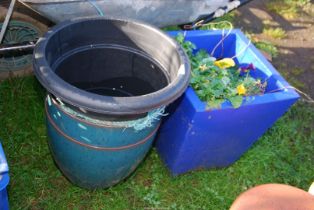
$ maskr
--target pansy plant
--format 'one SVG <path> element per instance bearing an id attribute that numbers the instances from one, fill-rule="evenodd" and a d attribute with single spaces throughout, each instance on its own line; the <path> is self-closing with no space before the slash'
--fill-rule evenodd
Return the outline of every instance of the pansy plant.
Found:
<path id="1" fill-rule="evenodd" d="M 190 84 L 200 99 L 207 102 L 208 108 L 219 108 L 223 102 L 227 101 L 231 102 L 232 106 L 236 108 L 240 107 L 243 102 L 244 98 L 243 96 L 251 96 L 265 93 L 267 83 L 263 82 L 259 79 L 256 79 L 250 76 L 250 71 L 256 70 L 253 64 L 239 67 L 232 58 L 225 58 L 218 60 L 210 55 L 204 50 L 198 50 L 195 54 L 196 46 L 191 42 L 185 40 L 183 34 L 180 34 L 175 37 L 179 44 L 183 47 L 190 59 L 192 70 L 192 76 L 190 82 Z"/>

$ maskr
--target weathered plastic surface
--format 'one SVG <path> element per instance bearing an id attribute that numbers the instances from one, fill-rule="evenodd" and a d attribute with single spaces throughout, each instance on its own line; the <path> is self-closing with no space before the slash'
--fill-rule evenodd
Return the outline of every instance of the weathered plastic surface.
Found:
<path id="1" fill-rule="evenodd" d="M 217 13 L 212 16 L 219 16 L 241 5 L 243 1 L 235 0 L 231 1 L 227 0 L 19 0 L 46 17 L 55 22 L 58 22 L 78 17 L 89 16 L 102 16 L 112 18 L 135 19 L 144 21 L 160 27 L 180 24 L 192 22 L 202 16 L 211 14 L 215 12 Z"/>
<path id="2" fill-rule="evenodd" d="M 160 156 L 174 176 L 192 170 L 207 168 L 225 167 L 233 163 L 240 158 L 242 154 L 248 150 L 255 141 L 264 134 L 266 130 L 272 126 L 275 121 L 285 113 L 290 106 L 296 102 L 299 96 L 294 90 L 290 88 L 284 89 L 290 86 L 254 46 L 251 46 L 236 59 L 241 64 L 246 64 L 253 63 L 257 69 L 251 75 L 268 80 L 268 86 L 265 94 L 247 100 L 240 108 L 236 109 L 232 108 L 231 104 L 226 102 L 222 105 L 221 109 L 209 110 L 206 109 L 206 103 L 200 101 L 192 88 L 188 88 L 184 95 L 176 102 L 177 108 L 162 125 L 156 145 Z M 239 30 L 234 30 L 231 34 L 224 42 L 224 48 L 220 47 L 215 52 L 215 57 L 231 57 L 237 54 L 246 47 L 248 40 Z M 198 48 L 207 49 L 210 53 L 221 37 L 222 31 L 191 31 L 186 34 L 187 40 L 190 40 L 196 44 Z M 283 89 L 283 90 L 272 92 L 277 89 Z M 172 35 L 176 35 L 175 31 Z"/>
<path id="3" fill-rule="evenodd" d="M 0 144 L 0 209 L 3 210 L 8 210 L 9 208 L 8 198 L 7 191 L 7 186 L 9 183 L 8 165 L 6 160 L 5 156 L 1 143 Z"/>
<path id="4" fill-rule="evenodd" d="M 48 135 L 50 139 L 49 143 L 52 154 L 57 164 L 66 177 L 75 184 L 81 187 L 91 189 L 109 187 L 121 181 L 134 171 L 138 165 L 143 159 L 151 147 L 155 135 L 159 126 L 159 121 L 155 121 L 154 125 L 141 131 L 136 131 L 132 128 L 119 127 L 115 126 L 109 127 L 97 125 L 64 112 L 57 103 L 52 100 L 50 104 L 46 102 L 46 111 Z"/>
<path id="5" fill-rule="evenodd" d="M 91 112 L 113 116 L 121 116 L 142 114 L 169 104 L 182 95 L 188 86 L 190 75 L 190 67 L 188 59 L 181 46 L 165 33 L 157 28 L 140 22 L 118 19 L 108 19 L 101 17 L 93 18 L 79 18 L 66 21 L 55 26 L 38 41 L 34 50 L 33 65 L 35 75 L 40 82 L 50 93 L 59 98 L 64 102 Z M 154 86 L 154 90 L 145 94 L 120 97 L 94 93 L 74 85 L 78 83 L 88 83 L 95 88 L 99 82 L 117 77 L 136 77 Z M 160 80 L 156 73 L 166 76 L 166 84 L 160 88 Z M 69 60 L 73 63 L 60 71 L 61 61 Z M 109 49 L 119 49 L 119 52 L 130 52 L 126 55 L 120 53 L 107 53 Z M 82 51 L 86 53 L 78 59 L 71 59 Z M 139 56 L 146 59 L 137 63 Z"/>

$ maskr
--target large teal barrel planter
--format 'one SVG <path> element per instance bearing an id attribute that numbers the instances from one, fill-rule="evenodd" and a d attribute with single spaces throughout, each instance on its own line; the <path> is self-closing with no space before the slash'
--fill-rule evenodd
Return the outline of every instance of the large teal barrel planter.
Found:
<path id="1" fill-rule="evenodd" d="M 109 125 L 101 124 L 84 119 L 78 117 L 72 113 L 65 112 L 65 109 L 54 100 L 49 98 L 50 102 L 46 101 L 46 114 L 48 134 L 50 139 L 49 144 L 55 161 L 66 176 L 74 183 L 85 188 L 95 188 L 112 186 L 129 175 L 141 162 L 151 147 L 155 135 L 159 126 L 159 120 L 155 120 L 151 126 L 135 133 L 134 128 L 128 128 L 113 124 Z"/>
<path id="2" fill-rule="evenodd" d="M 78 186 L 91 189 L 109 187 L 121 181 L 134 171 L 150 149 L 160 123 L 160 119 L 163 115 L 164 107 L 182 95 L 188 85 L 190 73 L 190 68 L 188 60 L 182 48 L 170 37 L 158 29 L 145 24 L 131 21 L 99 18 L 84 18 L 64 22 L 51 29 L 44 37 L 40 39 L 34 51 L 34 69 L 36 77 L 49 92 L 45 104 L 46 110 L 48 135 L 50 139 L 49 143 L 52 154 L 56 163 L 67 178 Z"/>

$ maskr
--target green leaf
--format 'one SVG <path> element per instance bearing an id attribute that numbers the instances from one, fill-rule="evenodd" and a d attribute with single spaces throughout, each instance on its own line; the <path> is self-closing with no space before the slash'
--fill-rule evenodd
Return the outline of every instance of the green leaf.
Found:
<path id="1" fill-rule="evenodd" d="M 204 58 L 203 57 L 202 62 L 207 63 L 211 63 L 212 64 L 215 60 L 216 62 L 216 58 L 212 57 L 208 57 L 208 54 L 207 57 Z"/>
<path id="2" fill-rule="evenodd" d="M 221 99 L 217 99 L 215 100 L 209 100 L 207 103 L 207 108 L 210 108 L 208 109 L 212 108 L 212 109 L 214 108 L 219 109 L 217 108 L 221 108 L 221 104 L 225 101 Z"/>
<path id="3" fill-rule="evenodd" d="M 224 85 L 228 85 L 230 83 L 230 79 L 227 77 L 225 76 L 221 79 Z"/>
<path id="4" fill-rule="evenodd" d="M 193 77 L 192 77 L 190 81 L 191 86 L 192 85 L 197 83 L 198 82 L 197 78 Z"/>
<path id="5" fill-rule="evenodd" d="M 203 98 L 205 98 L 206 94 L 204 91 L 205 90 L 197 90 L 196 92 L 198 96 L 202 99 Z"/>
<path id="6" fill-rule="evenodd" d="M 236 96 L 234 96 L 227 99 L 231 102 L 231 103 L 234 108 L 239 108 L 241 105 L 243 101 L 243 97 L 238 95 Z"/>
<path id="7" fill-rule="evenodd" d="M 176 37 L 176 41 L 180 43 L 181 45 L 184 41 L 184 35 L 181 33 L 179 33 Z"/>

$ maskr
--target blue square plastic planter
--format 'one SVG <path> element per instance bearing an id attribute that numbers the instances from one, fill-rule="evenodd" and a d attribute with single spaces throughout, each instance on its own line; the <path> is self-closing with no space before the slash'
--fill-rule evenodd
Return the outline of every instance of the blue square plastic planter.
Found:
<path id="1" fill-rule="evenodd" d="M 1 142 L 0 145 L 0 210 L 7 210 L 9 209 L 7 192 L 6 188 L 9 183 L 8 167 L 7 163 L 2 147 Z"/>
<path id="2" fill-rule="evenodd" d="M 176 102 L 173 113 L 166 119 L 160 131 L 156 146 L 160 156 L 174 176 L 194 169 L 225 167 L 235 162 L 244 152 L 248 150 L 253 143 L 270 128 L 277 119 L 284 114 L 291 105 L 296 102 L 299 96 L 292 88 L 284 88 L 290 86 L 253 45 L 246 47 L 249 42 L 242 32 L 238 30 L 233 30 L 231 34 L 224 40 L 223 47 L 219 46 L 214 54 L 216 58 L 223 57 L 231 57 L 235 55 L 239 55 L 236 61 L 239 65 L 253 63 L 257 70 L 252 71 L 252 76 L 268 81 L 268 86 L 264 95 L 256 96 L 245 101 L 240 108 L 234 109 L 229 102 L 225 102 L 220 109 L 212 110 L 206 110 L 206 104 L 199 99 L 192 88 L 188 88 L 184 95 Z M 186 39 L 195 43 L 198 49 L 207 49 L 210 53 L 222 37 L 222 31 L 192 31 L 186 33 Z M 171 35 L 176 35 L 178 32 L 171 32 Z"/>

